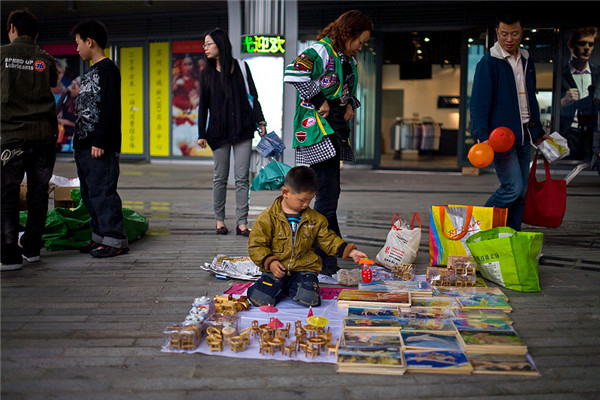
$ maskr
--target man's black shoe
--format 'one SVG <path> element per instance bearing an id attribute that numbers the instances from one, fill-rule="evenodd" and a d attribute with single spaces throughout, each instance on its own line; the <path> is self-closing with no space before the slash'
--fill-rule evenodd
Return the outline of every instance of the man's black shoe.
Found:
<path id="1" fill-rule="evenodd" d="M 93 250 L 99 247 L 100 245 L 99 243 L 92 241 L 89 242 L 83 245 L 78 248 L 81 253 L 85 253 L 85 254 L 89 253 Z"/>
<path id="2" fill-rule="evenodd" d="M 101 245 L 90 252 L 91 256 L 98 258 L 112 257 L 120 255 L 125 254 L 129 251 L 129 247 L 123 248 L 116 248 L 111 246 Z"/>

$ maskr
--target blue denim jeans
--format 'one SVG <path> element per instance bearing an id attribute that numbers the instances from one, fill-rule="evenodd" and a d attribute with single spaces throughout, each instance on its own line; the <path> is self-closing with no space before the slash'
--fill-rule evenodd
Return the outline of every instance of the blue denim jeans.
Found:
<path id="1" fill-rule="evenodd" d="M 27 176 L 27 200 L 28 214 L 25 232 L 21 238 L 21 245 L 29 251 L 36 252 L 43 247 L 42 236 L 45 228 L 48 206 L 48 184 L 53 172 L 55 161 L 55 142 L 51 141 L 19 142 L 2 145 L 1 200 L 1 239 L 2 263 L 12 264 L 21 262 L 21 250 L 18 245 L 19 221 L 19 201 L 20 185 L 26 172 Z"/>
<path id="2" fill-rule="evenodd" d="M 305 271 L 300 272 L 292 272 L 290 276 L 285 275 L 282 279 L 277 279 L 270 273 L 263 272 L 262 277 L 253 285 L 248 290 L 248 297 L 254 306 L 269 305 L 274 305 L 287 294 L 297 303 L 307 307 L 321 305 L 317 274 Z"/>
<path id="3" fill-rule="evenodd" d="M 120 171 L 119 164 L 119 153 L 108 151 L 99 159 L 94 159 L 91 155 L 91 149 L 80 149 L 75 151 L 75 158 L 80 184 L 82 200 L 90 215 L 90 224 L 92 231 L 92 241 L 117 248 L 127 248 L 128 244 L 124 229 L 124 221 L 121 200 L 117 192 L 117 184 Z"/>
<path id="4" fill-rule="evenodd" d="M 531 158 L 531 146 L 527 143 L 522 146 L 516 145 L 507 152 L 495 153 L 494 160 L 494 165 L 500 184 L 500 186 L 487 201 L 485 206 L 491 206 L 508 209 L 506 225 L 520 232 L 525 201 L 524 201 L 528 183 L 529 171 L 529 166 Z"/>

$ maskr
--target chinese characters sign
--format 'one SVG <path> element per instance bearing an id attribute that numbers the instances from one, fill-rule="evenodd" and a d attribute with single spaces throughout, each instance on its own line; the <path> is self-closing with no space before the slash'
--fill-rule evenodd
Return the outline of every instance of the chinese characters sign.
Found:
<path id="1" fill-rule="evenodd" d="M 155 42 L 150 44 L 149 48 L 150 54 L 149 77 L 150 83 L 149 87 L 150 93 L 149 99 L 150 113 L 150 133 L 150 156 L 169 156 L 169 152 L 170 106 L 169 101 L 170 83 L 169 46 L 169 42 Z"/>
<path id="2" fill-rule="evenodd" d="M 122 130 L 122 153 L 127 154 L 143 154 L 144 146 L 144 136 L 143 101 L 144 97 L 143 72 L 143 47 L 125 47 L 120 49 L 120 67 L 122 80 L 121 85 Z"/>
<path id="3" fill-rule="evenodd" d="M 284 38 L 280 36 L 261 36 L 251 35 L 242 37 L 242 53 L 250 53 L 273 54 L 284 54 L 285 52 L 284 46 L 285 42 Z"/>

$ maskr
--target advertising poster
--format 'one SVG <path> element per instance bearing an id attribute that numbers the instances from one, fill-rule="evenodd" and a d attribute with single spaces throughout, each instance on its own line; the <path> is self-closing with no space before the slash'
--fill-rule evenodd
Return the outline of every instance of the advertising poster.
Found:
<path id="1" fill-rule="evenodd" d="M 121 149 L 123 154 L 143 154 L 144 150 L 144 130 L 143 107 L 144 92 L 143 77 L 143 47 L 122 47 L 120 51 L 121 91 L 122 127 L 122 147 Z"/>
<path id="2" fill-rule="evenodd" d="M 149 44 L 149 57 L 150 61 L 149 70 L 150 83 L 149 88 L 149 106 L 150 110 L 149 121 L 149 144 L 150 156 L 170 156 L 170 143 L 169 139 L 170 125 L 170 118 L 169 95 L 171 78 L 170 74 L 169 59 L 168 55 L 170 46 L 168 42 L 155 42 Z"/>
<path id="3" fill-rule="evenodd" d="M 199 75 L 206 65 L 206 59 L 202 45 L 204 41 L 180 41 L 172 43 L 172 83 L 171 87 L 172 97 L 172 143 L 171 147 L 173 156 L 213 156 L 209 148 L 202 149 L 197 145 L 198 129 L 199 83 Z"/>
<path id="4" fill-rule="evenodd" d="M 56 145 L 57 152 L 64 153 L 69 153 L 73 151 L 73 138 L 75 126 L 75 101 L 79 93 L 80 73 L 80 58 L 77 52 L 77 45 L 73 43 L 67 44 L 55 44 L 42 46 L 42 49 L 54 57 L 57 63 L 58 77 L 58 84 L 52 91 L 56 101 L 56 107 L 58 122 L 58 137 Z"/>

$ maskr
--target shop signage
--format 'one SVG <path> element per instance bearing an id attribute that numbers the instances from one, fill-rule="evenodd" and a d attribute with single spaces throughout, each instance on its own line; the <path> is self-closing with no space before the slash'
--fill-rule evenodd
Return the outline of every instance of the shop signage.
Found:
<path id="1" fill-rule="evenodd" d="M 120 49 L 120 69 L 122 78 L 121 85 L 122 130 L 122 153 L 127 154 L 143 154 L 144 144 L 144 138 L 143 133 L 144 129 L 143 110 L 144 89 L 143 80 L 143 47 L 124 47 Z"/>
<path id="2" fill-rule="evenodd" d="M 284 54 L 285 52 L 284 46 L 285 42 L 284 38 L 280 36 L 271 36 L 263 35 L 259 36 L 255 35 L 242 36 L 242 53 L 276 54 Z"/>

